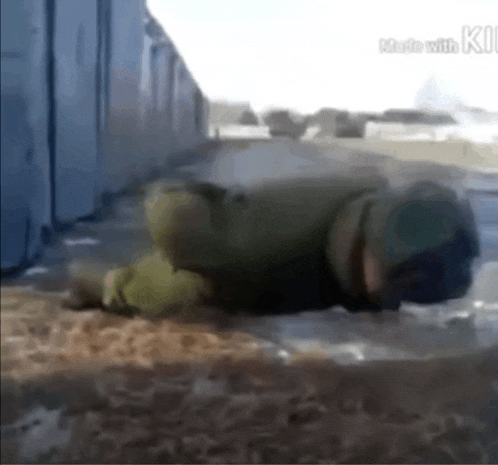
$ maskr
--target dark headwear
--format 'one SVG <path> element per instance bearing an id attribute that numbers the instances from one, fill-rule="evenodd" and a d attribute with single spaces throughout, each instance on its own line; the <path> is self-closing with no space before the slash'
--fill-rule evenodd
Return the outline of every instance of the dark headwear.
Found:
<path id="1" fill-rule="evenodd" d="M 467 291 L 471 282 L 471 260 L 479 254 L 479 246 L 474 218 L 468 202 L 457 198 L 453 191 L 433 183 L 425 182 L 416 185 L 401 195 L 390 192 L 380 193 L 373 197 L 363 224 L 366 243 L 380 260 L 391 286 L 398 284 L 401 300 L 429 303 L 460 297 Z"/>
<path id="2" fill-rule="evenodd" d="M 453 191 L 430 182 L 422 182 L 405 192 L 383 191 L 363 196 L 348 204 L 332 229 L 329 241 L 328 257 L 344 291 L 351 292 L 354 272 L 348 259 L 352 244 L 361 234 L 364 243 L 379 261 L 383 272 L 383 279 L 388 287 L 384 290 L 392 308 L 396 308 L 401 300 L 416 302 L 433 303 L 463 296 L 471 284 L 471 260 L 480 254 L 475 222 L 469 203 L 456 197 Z"/>

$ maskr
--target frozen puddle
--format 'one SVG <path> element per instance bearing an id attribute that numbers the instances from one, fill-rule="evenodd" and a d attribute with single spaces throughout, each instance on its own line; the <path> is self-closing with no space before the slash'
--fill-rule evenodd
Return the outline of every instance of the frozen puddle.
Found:
<path id="1" fill-rule="evenodd" d="M 259 318 L 248 323 L 248 331 L 274 345 L 273 351 L 277 356 L 279 350 L 290 351 L 328 356 L 340 363 L 354 363 L 371 360 L 420 358 L 454 351 L 471 350 L 498 344 L 498 299 L 496 295 L 498 288 L 498 262 L 489 262 L 484 265 L 477 274 L 475 284 L 466 298 L 441 304 L 428 306 L 404 304 L 398 312 L 383 312 L 377 315 L 366 313 L 351 314 L 338 307 L 325 311 L 315 312 L 311 311 L 289 316 Z"/>
<path id="2" fill-rule="evenodd" d="M 64 243 L 65 245 L 70 247 L 77 246 L 96 246 L 101 244 L 100 240 L 95 239 L 88 237 L 84 237 L 80 238 L 70 238 L 64 239 Z"/>
<path id="3" fill-rule="evenodd" d="M 361 316 L 344 314 L 340 308 L 322 312 L 312 320 L 305 314 L 289 317 L 267 317 L 251 323 L 248 331 L 274 345 L 273 352 L 280 357 L 279 350 L 287 352 L 291 351 L 329 356 L 340 363 L 353 363 L 371 360 L 404 359 L 422 358 L 443 353 L 448 353 L 452 350 L 471 350 L 498 344 L 498 310 L 469 312 L 467 316 L 459 312 L 455 314 L 447 314 L 446 320 L 441 321 L 428 315 L 420 319 L 411 308 L 402 308 L 396 318 L 389 322 L 390 315 L 378 315 L 365 318 Z"/>
<path id="4" fill-rule="evenodd" d="M 43 266 L 35 266 L 28 269 L 24 272 L 24 277 L 32 277 L 49 274 L 51 270 L 47 267 Z"/>
<path id="5" fill-rule="evenodd" d="M 2 428 L 2 439 L 9 440 L 13 439 L 17 446 L 21 462 L 31 463 L 33 457 L 45 456 L 45 458 L 52 458 L 60 448 L 66 445 L 70 439 L 70 426 L 62 408 L 56 409 L 48 409 L 41 405 L 36 405 L 28 411 L 12 425 L 6 428 Z"/>

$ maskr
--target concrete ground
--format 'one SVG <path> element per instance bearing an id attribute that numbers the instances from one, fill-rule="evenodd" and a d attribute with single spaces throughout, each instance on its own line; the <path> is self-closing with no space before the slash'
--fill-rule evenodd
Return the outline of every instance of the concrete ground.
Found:
<path id="1" fill-rule="evenodd" d="M 192 153 L 176 158 L 170 173 L 175 178 L 194 177 L 241 189 L 264 179 L 275 179 L 298 173 L 321 173 L 332 171 L 342 164 L 354 165 L 358 170 L 374 165 L 390 172 L 392 178 L 401 183 L 414 178 L 443 180 L 458 188 L 466 184 L 478 190 L 480 185 L 487 182 L 488 192 L 475 202 L 481 237 L 483 254 L 475 265 L 476 277 L 474 287 L 466 298 L 440 305 L 424 306 L 404 305 L 399 315 L 385 315 L 378 318 L 365 315 L 351 315 L 338 308 L 323 312 L 304 312 L 298 316 L 260 318 L 251 321 L 245 329 L 262 338 L 270 345 L 276 344 L 277 350 L 321 351 L 339 361 L 348 363 L 360 360 L 421 357 L 439 350 L 470 348 L 498 343 L 498 298 L 495 291 L 498 287 L 498 208 L 492 202 L 497 200 L 489 192 L 498 186 L 497 178 L 481 181 L 478 176 L 470 177 L 473 181 L 469 183 L 467 171 L 453 168 L 433 170 L 425 164 L 413 163 L 402 171 L 399 162 L 389 156 L 373 155 L 358 148 L 353 154 L 347 145 L 333 144 L 327 147 L 295 142 L 283 138 L 270 141 L 228 141 L 211 144 L 207 153 Z M 117 199 L 112 214 L 102 222 L 78 222 L 73 229 L 57 238 L 57 242 L 47 250 L 42 260 L 14 281 L 3 283 L 3 287 L 22 286 L 53 291 L 64 291 L 68 264 L 73 258 L 94 257 L 119 266 L 130 262 L 134 255 L 148 249 L 152 243 L 142 221 L 141 198 L 129 196 Z"/>

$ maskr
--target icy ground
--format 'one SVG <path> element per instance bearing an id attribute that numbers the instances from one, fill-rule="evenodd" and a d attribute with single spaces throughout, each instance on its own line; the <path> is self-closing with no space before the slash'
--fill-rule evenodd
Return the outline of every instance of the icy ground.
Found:
<path id="1" fill-rule="evenodd" d="M 477 167 L 464 182 L 464 187 L 469 193 L 479 226 L 482 253 L 474 267 L 474 286 L 465 298 L 440 305 L 425 306 L 403 305 L 399 315 L 384 314 L 378 318 L 367 315 L 351 315 L 338 308 L 323 312 L 306 312 L 298 316 L 264 318 L 251 325 L 251 331 L 277 343 L 279 347 L 303 351 L 318 351 L 329 355 L 339 361 L 350 362 L 372 359 L 406 358 L 455 349 L 469 349 L 498 343 L 498 169 L 482 172 Z M 204 166 L 200 175 L 208 180 L 232 187 L 241 188 L 264 179 L 274 179 L 300 172 L 323 172 L 331 169 L 331 160 L 308 145 L 304 151 L 301 144 L 290 144 L 284 140 L 278 140 L 271 143 L 256 143 L 234 154 L 230 147 L 221 150 L 213 163 Z M 199 172 L 198 165 L 186 169 Z"/>
<path id="2" fill-rule="evenodd" d="M 339 307 L 319 312 L 308 311 L 296 316 L 265 317 L 252 320 L 243 327 L 261 338 L 264 346 L 276 356 L 285 358 L 292 350 L 317 353 L 329 356 L 341 363 L 352 363 L 363 360 L 415 358 L 466 350 L 498 344 L 498 172 L 491 171 L 487 173 L 472 172 L 464 182 L 471 195 L 479 227 L 482 253 L 474 267 L 474 286 L 465 298 L 439 305 L 425 306 L 403 305 L 399 313 L 384 312 L 379 315 L 349 314 Z M 77 228 L 61 238 L 57 245 L 48 251 L 42 262 L 27 271 L 19 283 L 35 285 L 45 276 L 61 273 L 70 258 L 100 255 L 117 264 L 123 264 L 123 250 L 136 251 L 149 247 L 150 238 L 140 225 L 140 205 L 137 199 L 128 198 L 120 201 L 116 208 L 116 217 L 99 224 L 79 224 Z M 229 146 L 224 146 L 212 160 L 205 160 L 187 168 L 197 176 L 226 185 L 243 187 L 263 178 L 276 178 L 300 171 L 322 172 L 331 169 L 330 161 L 311 152 L 306 157 L 298 146 L 283 141 L 252 143 L 247 149 L 235 150 Z"/>

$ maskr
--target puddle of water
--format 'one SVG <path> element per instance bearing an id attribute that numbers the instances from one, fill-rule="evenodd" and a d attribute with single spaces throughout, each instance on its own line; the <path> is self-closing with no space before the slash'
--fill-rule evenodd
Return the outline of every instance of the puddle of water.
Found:
<path id="1" fill-rule="evenodd" d="M 35 276 L 49 274 L 51 270 L 47 267 L 41 266 L 35 266 L 31 268 L 30 268 L 24 272 L 24 277 L 33 277 Z"/>
<path id="2" fill-rule="evenodd" d="M 19 457 L 20 461 L 30 461 L 35 457 L 45 454 L 48 454 L 62 446 L 67 445 L 71 436 L 71 432 L 68 425 L 64 425 L 63 416 L 64 414 L 63 409 L 46 409 L 44 406 L 38 405 L 26 412 L 13 426 L 13 430 L 18 444 Z"/>
<path id="3" fill-rule="evenodd" d="M 320 352 L 329 356 L 340 363 L 354 363 L 367 360 L 421 358 L 443 351 L 460 350 L 472 350 L 498 344 L 498 261 L 486 261 L 474 269 L 474 282 L 466 297 L 435 305 L 425 305 L 403 304 L 399 312 L 384 312 L 380 315 L 365 314 L 351 314 L 338 307 L 325 311 L 316 312 L 310 311 L 290 316 L 266 317 L 249 322 L 249 331 L 264 340 L 270 341 L 283 350 L 296 350 L 300 352 Z"/>
<path id="4" fill-rule="evenodd" d="M 81 238 L 75 238 L 77 239 L 67 238 L 63 240 L 64 244 L 71 247 L 74 246 L 96 246 L 101 244 L 101 241 L 99 240 L 88 237 L 83 237 Z"/>

